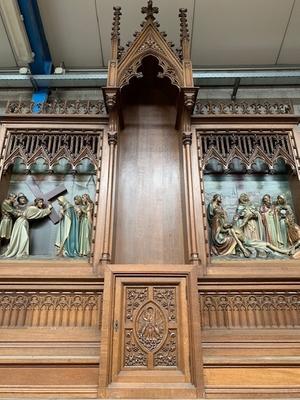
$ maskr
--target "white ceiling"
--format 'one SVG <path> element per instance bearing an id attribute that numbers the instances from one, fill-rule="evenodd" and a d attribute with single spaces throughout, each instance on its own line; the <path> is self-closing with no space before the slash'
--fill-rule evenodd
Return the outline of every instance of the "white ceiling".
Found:
<path id="1" fill-rule="evenodd" d="M 154 5 L 159 7 L 160 12 L 157 18 L 161 25 L 161 30 L 168 32 L 168 38 L 178 44 L 179 30 L 178 8 L 183 7 L 188 8 L 189 23 L 192 40 L 192 58 L 194 67 L 253 66 L 300 65 L 300 0 L 154 0 Z M 137 29 L 144 18 L 140 11 L 141 7 L 147 4 L 147 0 L 38 0 L 38 2 L 45 31 L 54 64 L 58 65 L 63 61 L 67 68 L 98 68 L 105 67 L 110 56 L 110 37 L 113 13 L 112 9 L 113 5 L 122 5 L 121 33 L 122 45 L 133 38 L 132 34 Z M 16 68 L 16 63 L 2 21 L 0 19 L 0 68 Z"/>
<path id="2" fill-rule="evenodd" d="M 0 68 L 16 68 L 17 65 L 10 45 L 1 16 L 0 17 Z"/>

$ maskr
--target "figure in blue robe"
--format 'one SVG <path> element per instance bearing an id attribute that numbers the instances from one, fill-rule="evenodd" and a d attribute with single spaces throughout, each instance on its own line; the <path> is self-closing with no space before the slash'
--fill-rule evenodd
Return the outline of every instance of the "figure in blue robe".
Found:
<path id="1" fill-rule="evenodd" d="M 78 257 L 78 247 L 79 249 L 78 236 L 79 228 L 78 223 L 78 219 L 75 212 L 74 207 L 64 196 L 60 196 L 57 200 L 61 208 L 60 213 L 61 211 L 62 218 L 59 224 L 55 246 L 59 247 L 58 248 L 58 256 L 74 257 Z"/>

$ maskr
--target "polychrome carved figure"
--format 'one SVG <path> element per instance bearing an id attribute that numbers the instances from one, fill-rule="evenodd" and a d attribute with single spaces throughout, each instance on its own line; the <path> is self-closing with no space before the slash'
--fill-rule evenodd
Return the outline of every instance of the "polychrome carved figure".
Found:
<path id="1" fill-rule="evenodd" d="M 10 193 L 4 201 L 2 202 L 1 209 L 2 216 L 0 224 L 0 240 L 2 239 L 9 240 L 11 237 L 11 235 L 13 227 L 13 217 L 17 218 L 18 216 L 18 211 L 15 206 L 15 202 L 17 197 L 15 193 Z"/>
<path id="2" fill-rule="evenodd" d="M 34 220 L 43 218 L 47 216 L 51 213 L 52 205 L 49 205 L 46 209 L 45 207 L 43 199 L 38 198 L 34 200 L 34 204 L 28 207 L 22 211 L 20 211 L 21 215 L 17 219 L 14 224 L 13 228 L 10 242 L 8 247 L 5 253 L 4 252 L 4 257 L 13 257 L 20 258 L 29 256 L 29 220 Z M 26 204 L 29 202 L 25 196 L 26 200 Z"/>

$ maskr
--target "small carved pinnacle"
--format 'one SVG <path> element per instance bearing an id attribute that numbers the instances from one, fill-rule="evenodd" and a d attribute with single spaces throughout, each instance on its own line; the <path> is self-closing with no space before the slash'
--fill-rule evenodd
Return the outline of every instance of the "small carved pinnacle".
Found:
<path id="1" fill-rule="evenodd" d="M 121 12 L 121 8 L 120 6 L 116 6 L 114 7 L 113 8 L 114 12 L 113 17 L 113 22 L 111 38 L 114 39 L 120 40 L 120 18 L 122 14 Z"/>
<path id="2" fill-rule="evenodd" d="M 147 7 L 142 7 L 141 11 L 142 11 L 143 14 L 146 14 L 146 18 L 145 16 L 146 21 L 154 21 L 155 19 L 155 18 L 154 14 L 158 14 L 159 11 L 158 7 L 153 7 L 153 2 L 152 0 L 148 0 L 148 2 Z"/>
<path id="3" fill-rule="evenodd" d="M 182 48 L 177 48 L 175 49 L 177 56 L 178 56 L 181 61 L 183 57 Z"/>
<path id="4" fill-rule="evenodd" d="M 181 41 L 185 39 L 189 40 L 189 32 L 187 18 L 187 9 L 181 8 L 179 9 L 180 27 L 180 37 Z"/>

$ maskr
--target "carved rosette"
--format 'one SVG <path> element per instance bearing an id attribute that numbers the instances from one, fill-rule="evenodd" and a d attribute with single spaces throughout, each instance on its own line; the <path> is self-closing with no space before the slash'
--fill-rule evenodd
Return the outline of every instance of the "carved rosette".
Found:
<path id="1" fill-rule="evenodd" d="M 175 287 L 130 287 L 126 289 L 126 303 L 124 339 L 124 367 L 145 367 L 149 369 L 157 367 L 176 367 L 178 362 L 177 347 L 177 314 L 176 291 Z"/>

